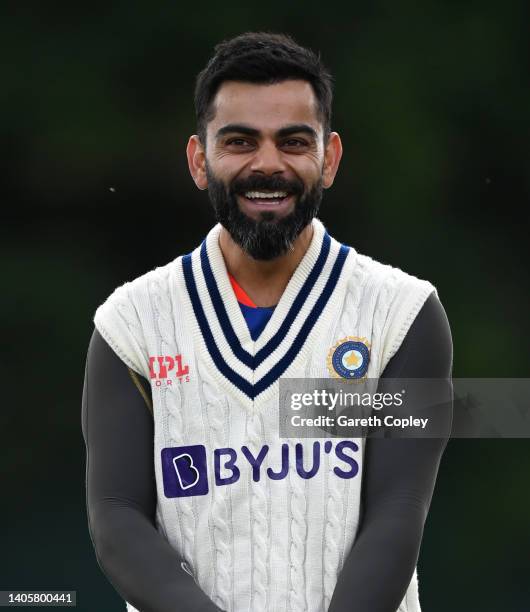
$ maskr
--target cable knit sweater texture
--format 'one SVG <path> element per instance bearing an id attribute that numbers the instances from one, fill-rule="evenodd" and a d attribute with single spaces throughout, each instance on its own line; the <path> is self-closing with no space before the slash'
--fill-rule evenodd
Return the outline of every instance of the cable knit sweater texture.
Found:
<path id="1" fill-rule="evenodd" d="M 139 374 L 151 380 L 155 426 L 155 471 L 158 497 L 156 520 L 158 529 L 179 554 L 198 584 L 226 612 L 326 612 L 343 564 L 355 540 L 359 519 L 364 439 L 349 439 L 347 452 L 359 469 L 353 477 L 339 477 L 337 473 L 348 468 L 336 451 L 339 440 L 333 439 L 334 452 L 324 451 L 325 440 L 279 438 L 278 378 L 329 378 L 328 355 L 333 346 L 347 337 L 363 338 L 370 350 L 367 378 L 377 379 L 399 346 L 431 291 L 437 291 L 432 284 L 341 245 L 327 234 L 321 222 L 315 219 L 312 241 L 261 336 L 254 343 L 235 298 L 218 243 L 219 224 L 210 231 L 202 247 L 117 288 L 95 312 L 95 326 L 120 358 Z M 161 456 L 162 450 L 194 445 L 205 446 L 208 494 L 166 497 Z M 232 449 L 241 476 L 229 484 L 218 484 L 215 478 L 215 449 Z M 153 373 L 158 358 L 180 356 L 188 374 L 167 384 Z M 416 570 L 398 612 L 420 612 Z M 265 453 L 259 470 L 259 480 L 244 451 L 257 458 Z M 284 454 L 288 454 L 288 474 L 276 480 L 267 473 L 281 473 Z M 306 472 L 319 467 L 311 477 L 300 477 L 299 463 Z"/>

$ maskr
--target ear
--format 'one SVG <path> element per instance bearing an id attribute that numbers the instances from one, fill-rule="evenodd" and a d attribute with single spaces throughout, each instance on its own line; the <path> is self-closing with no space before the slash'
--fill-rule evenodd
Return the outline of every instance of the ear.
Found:
<path id="1" fill-rule="evenodd" d="M 186 152 L 190 173 L 195 183 L 200 190 L 204 190 L 207 188 L 206 165 L 206 157 L 205 150 L 198 136 L 199 135 L 192 135 L 189 139 L 186 149 Z"/>
<path id="2" fill-rule="evenodd" d="M 328 188 L 332 186 L 335 176 L 337 172 L 342 155 L 342 145 L 340 137 L 337 132 L 331 132 L 329 136 L 327 144 L 325 148 L 324 157 L 323 173 L 322 178 L 324 188 Z"/>

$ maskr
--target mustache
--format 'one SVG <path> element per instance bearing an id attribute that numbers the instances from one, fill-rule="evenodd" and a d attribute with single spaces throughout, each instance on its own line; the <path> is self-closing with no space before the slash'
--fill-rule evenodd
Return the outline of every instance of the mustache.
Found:
<path id="1" fill-rule="evenodd" d="M 258 191 L 262 190 L 279 191 L 284 191 L 290 194 L 301 195 L 304 190 L 304 185 L 302 181 L 298 179 L 288 180 L 282 177 L 276 176 L 253 175 L 246 178 L 235 179 L 230 185 L 229 190 L 230 194 L 240 194 L 249 191 Z"/>

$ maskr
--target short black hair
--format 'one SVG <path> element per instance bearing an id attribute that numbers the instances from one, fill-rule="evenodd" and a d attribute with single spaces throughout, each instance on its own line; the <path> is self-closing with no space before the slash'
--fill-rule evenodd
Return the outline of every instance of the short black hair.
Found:
<path id="1" fill-rule="evenodd" d="M 300 79 L 311 83 L 317 102 L 317 115 L 323 126 L 324 142 L 328 139 L 331 127 L 332 93 L 333 78 L 321 61 L 320 55 L 307 48 L 302 47 L 286 34 L 263 32 L 247 32 L 229 40 L 225 40 L 215 46 L 214 54 L 197 77 L 194 97 L 197 123 L 197 132 L 202 143 L 206 145 L 206 124 L 214 118 L 213 100 L 222 83 L 230 80 L 244 82 L 271 84 L 277 83 L 290 79 Z"/>

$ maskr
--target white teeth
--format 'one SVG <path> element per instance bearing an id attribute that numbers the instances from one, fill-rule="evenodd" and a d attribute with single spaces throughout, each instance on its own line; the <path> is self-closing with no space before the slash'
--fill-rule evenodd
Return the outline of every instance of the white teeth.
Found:
<path id="1" fill-rule="evenodd" d="M 272 192 L 268 192 L 250 191 L 245 193 L 245 197 L 249 199 L 272 199 L 283 198 L 287 196 L 287 192 L 282 191 Z"/>

